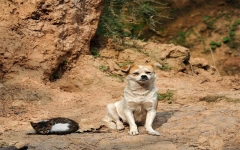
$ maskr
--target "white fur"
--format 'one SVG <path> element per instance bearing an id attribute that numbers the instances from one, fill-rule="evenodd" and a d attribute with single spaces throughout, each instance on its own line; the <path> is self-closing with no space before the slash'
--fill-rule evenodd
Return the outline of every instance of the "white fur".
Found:
<path id="1" fill-rule="evenodd" d="M 138 75 L 130 74 L 126 77 L 128 83 L 124 91 L 124 98 L 120 101 L 107 105 L 107 111 L 108 115 L 103 118 L 103 120 L 109 128 L 116 129 L 120 129 L 118 130 L 124 129 L 123 123 L 121 122 L 119 118 L 128 123 L 130 127 L 130 131 L 128 133 L 131 135 L 137 135 L 138 133 L 136 122 L 140 122 L 145 121 L 145 127 L 147 132 L 152 135 L 161 135 L 151 127 L 154 119 L 156 115 L 157 101 L 157 92 L 158 90 L 154 83 L 156 76 L 153 72 L 149 74 L 145 72 L 150 70 L 143 66 L 139 66 L 134 72 L 138 72 Z M 141 75 L 147 76 L 149 80 L 145 81 L 141 81 Z"/>
<path id="2" fill-rule="evenodd" d="M 54 132 L 65 131 L 69 130 L 69 123 L 56 123 L 58 124 L 54 124 L 51 129 L 50 132 Z"/>

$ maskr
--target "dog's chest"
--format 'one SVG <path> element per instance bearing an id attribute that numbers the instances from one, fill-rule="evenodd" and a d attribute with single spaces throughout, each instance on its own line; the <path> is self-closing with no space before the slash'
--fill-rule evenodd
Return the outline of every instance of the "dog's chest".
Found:
<path id="1" fill-rule="evenodd" d="M 145 101 L 142 102 L 128 101 L 128 107 L 132 110 L 139 110 L 139 111 L 143 110 L 147 110 L 153 107 L 153 102 L 149 101 L 145 102 Z"/>
<path id="2" fill-rule="evenodd" d="M 128 107 L 132 110 L 139 110 L 139 111 L 151 109 L 153 106 L 153 101 L 151 96 L 147 95 L 135 95 L 135 97 L 133 97 L 130 99 L 128 99 L 127 103 Z"/>
<path id="3" fill-rule="evenodd" d="M 156 100 L 156 96 L 157 88 L 153 88 L 150 90 L 135 90 L 131 90 L 128 88 L 126 88 L 125 91 L 124 98 L 127 103 L 128 108 L 135 111 L 136 110 L 148 110 L 154 107 L 154 103 Z"/>

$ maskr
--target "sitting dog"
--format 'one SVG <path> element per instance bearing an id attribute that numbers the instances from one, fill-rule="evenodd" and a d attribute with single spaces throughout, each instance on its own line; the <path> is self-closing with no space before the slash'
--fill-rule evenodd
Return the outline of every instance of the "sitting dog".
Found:
<path id="1" fill-rule="evenodd" d="M 160 133 L 156 131 L 152 128 L 152 124 L 155 118 L 158 101 L 157 98 L 157 93 L 158 89 L 155 85 L 156 76 L 154 72 L 154 65 L 133 65 L 129 66 L 125 66 L 121 70 L 127 74 L 126 79 L 128 83 L 124 90 L 124 96 L 122 100 L 111 104 L 107 104 L 107 111 L 108 115 L 103 118 L 104 123 L 105 122 L 106 126 L 112 129 L 116 129 L 120 130 L 124 129 L 123 121 L 129 124 L 130 128 L 129 135 L 136 135 L 140 132 L 138 132 L 137 124 L 145 123 L 145 127 L 148 134 L 160 136 Z"/>

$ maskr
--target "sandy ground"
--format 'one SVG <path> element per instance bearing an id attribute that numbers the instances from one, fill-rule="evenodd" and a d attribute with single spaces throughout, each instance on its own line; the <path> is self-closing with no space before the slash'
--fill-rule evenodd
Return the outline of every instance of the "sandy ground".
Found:
<path id="1" fill-rule="evenodd" d="M 139 127 L 140 135 L 134 136 L 128 135 L 128 126 L 122 131 L 112 131 L 103 127 L 100 133 L 86 132 L 67 135 L 27 135 L 26 133 L 32 130 L 29 122 L 55 117 L 67 117 L 78 121 L 83 132 L 92 128 L 99 128 L 101 124 L 101 119 L 106 114 L 105 109 L 107 104 L 121 99 L 125 83 L 114 77 L 109 76 L 99 71 L 95 74 L 87 76 L 92 79 L 92 83 L 78 91 L 72 92 L 62 90 L 54 83 L 49 83 L 43 84 L 31 79 L 24 79 L 19 80 L 20 87 L 11 87 L 10 84 L 1 84 L 1 90 L 5 99 L 1 100 L 0 135 L 0 147 L 11 145 L 19 147 L 23 145 L 27 145 L 29 150 L 48 150 L 105 149 L 154 149 L 175 150 L 215 149 L 234 150 L 239 149 L 240 141 L 240 83 L 240 79 L 236 77 L 223 77 L 207 75 L 192 75 L 156 70 L 158 78 L 156 83 L 160 93 L 166 93 L 168 89 L 174 93 L 173 97 L 167 101 L 159 101 L 157 115 L 154 124 L 154 128 L 161 133 L 161 136 L 151 136 L 146 133 L 144 127 Z M 21 88 L 30 85 L 35 88 L 31 90 L 29 96 L 18 99 L 14 99 L 13 95 L 29 93 Z M 211 100 L 212 97 L 214 102 L 205 102 Z"/>

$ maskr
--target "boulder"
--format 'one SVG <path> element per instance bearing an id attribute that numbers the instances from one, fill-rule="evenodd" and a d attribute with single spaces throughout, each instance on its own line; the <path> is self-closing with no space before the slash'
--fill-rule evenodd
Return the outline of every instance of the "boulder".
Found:
<path id="1" fill-rule="evenodd" d="M 183 71 L 187 69 L 188 67 L 190 57 L 190 53 L 189 49 L 186 48 L 181 46 L 176 46 L 173 44 L 163 44 L 151 42 L 134 41 L 132 44 L 137 46 L 138 47 L 137 50 L 142 54 L 149 57 L 162 64 L 164 68 L 165 64 L 173 70 L 178 71 Z"/>
<path id="2" fill-rule="evenodd" d="M 62 75 L 67 68 L 71 68 L 71 64 L 78 61 L 80 55 L 89 53 L 89 44 L 91 39 L 94 35 L 99 21 L 103 5 L 103 0 L 84 0 L 80 1 L 76 0 L 39 0 L 35 1 L 17 0 L 13 0 L 9 1 L 5 1 L 1 3 L 0 10 L 1 15 L 0 18 L 0 42 L 1 40 L 0 49 L 0 77 L 5 81 L 14 80 L 18 80 L 18 78 L 27 77 L 34 78 L 40 81 L 54 80 L 54 75 L 57 76 Z M 63 67 L 64 65 L 68 65 L 68 67 Z"/>

